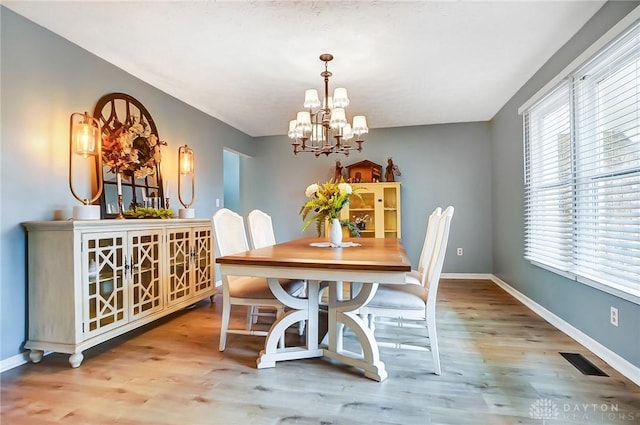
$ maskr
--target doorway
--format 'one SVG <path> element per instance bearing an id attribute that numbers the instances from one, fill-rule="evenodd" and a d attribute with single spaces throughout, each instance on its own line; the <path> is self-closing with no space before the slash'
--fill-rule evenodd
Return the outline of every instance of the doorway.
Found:
<path id="1" fill-rule="evenodd" d="M 240 155 L 233 151 L 227 149 L 223 149 L 223 204 L 222 206 L 240 214 Z"/>

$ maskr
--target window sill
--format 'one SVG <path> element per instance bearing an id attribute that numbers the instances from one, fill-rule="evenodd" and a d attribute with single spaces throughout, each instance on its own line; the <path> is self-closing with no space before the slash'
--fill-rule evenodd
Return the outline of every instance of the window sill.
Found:
<path id="1" fill-rule="evenodd" d="M 566 278 L 589 286 L 609 294 L 633 303 L 639 305 L 640 305 L 640 291 L 614 284 L 605 284 L 570 272 L 564 271 L 536 261 L 530 260 L 530 263 L 536 266 L 562 276 Z"/>

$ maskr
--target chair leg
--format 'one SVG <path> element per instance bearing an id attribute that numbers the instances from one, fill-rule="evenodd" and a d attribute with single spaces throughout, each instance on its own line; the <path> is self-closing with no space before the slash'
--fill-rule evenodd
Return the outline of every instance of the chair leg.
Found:
<path id="1" fill-rule="evenodd" d="M 249 306 L 247 310 L 247 315 L 246 324 L 247 330 L 252 330 L 253 324 L 257 323 L 259 308 L 255 306 Z"/>
<path id="2" fill-rule="evenodd" d="M 299 336 L 305 335 L 304 334 L 306 322 L 304 320 L 300 320 L 298 324 L 298 332 Z"/>
<path id="3" fill-rule="evenodd" d="M 431 313 L 427 315 L 427 331 L 429 339 L 430 345 L 430 349 L 432 354 L 434 365 L 435 375 L 441 375 L 441 368 L 439 354 L 439 350 L 437 336 L 435 314 Z"/>
<path id="4" fill-rule="evenodd" d="M 221 326 L 220 332 L 219 351 L 224 351 L 226 347 L 226 339 L 227 333 L 230 317 L 230 312 L 231 306 L 228 297 L 223 297 L 223 306 Z"/>

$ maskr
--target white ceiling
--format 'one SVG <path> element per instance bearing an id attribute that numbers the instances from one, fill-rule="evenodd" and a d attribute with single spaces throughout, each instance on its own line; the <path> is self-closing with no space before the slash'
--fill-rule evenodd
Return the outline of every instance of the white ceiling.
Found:
<path id="1" fill-rule="evenodd" d="M 366 114 L 370 128 L 379 128 L 444 123 L 490 120 L 506 102 L 606 1 L 335 1 L 327 2 L 289 1 L 1 1 L 4 5 L 180 100 L 252 136 L 286 134 L 288 122 L 302 106 L 305 88 L 317 88 L 321 93 L 323 64 L 318 58 L 321 53 L 332 53 L 330 89 L 342 86 L 348 89 L 351 104 L 347 109 L 347 115 Z"/>

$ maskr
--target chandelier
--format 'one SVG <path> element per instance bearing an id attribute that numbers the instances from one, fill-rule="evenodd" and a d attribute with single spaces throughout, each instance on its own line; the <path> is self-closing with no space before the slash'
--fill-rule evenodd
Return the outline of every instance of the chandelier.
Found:
<path id="1" fill-rule="evenodd" d="M 329 78 L 332 74 L 328 69 L 328 64 L 334 57 L 327 53 L 320 55 L 319 59 L 325 63 L 325 71 L 320 74 L 324 79 L 324 98 L 321 104 L 317 90 L 311 89 L 305 91 L 304 108 L 308 109 L 297 113 L 297 119 L 290 121 L 288 133 L 289 138 L 293 139 L 294 154 L 301 152 L 312 152 L 317 157 L 321 154 L 342 153 L 348 156 L 351 150 L 362 151 L 362 135 L 368 133 L 368 128 L 365 116 L 354 116 L 352 125 L 347 122 L 345 109 L 349 104 L 346 88 L 336 88 L 331 98 L 329 94 Z M 351 144 L 350 140 L 355 137 L 357 146 Z"/>

